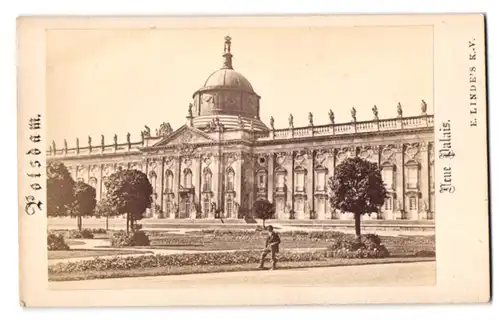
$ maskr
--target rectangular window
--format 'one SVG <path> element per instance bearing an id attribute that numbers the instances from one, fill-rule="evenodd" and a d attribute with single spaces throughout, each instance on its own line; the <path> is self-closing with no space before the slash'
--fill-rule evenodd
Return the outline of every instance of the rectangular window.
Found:
<path id="1" fill-rule="evenodd" d="M 209 213 L 210 209 L 210 200 L 208 199 L 204 199 L 203 206 L 203 212 L 205 217 L 207 217 Z"/>
<path id="2" fill-rule="evenodd" d="M 259 186 L 260 188 L 264 188 L 265 186 L 265 177 L 262 173 L 260 176 L 259 174 Z"/>
<path id="3" fill-rule="evenodd" d="M 385 202 L 384 203 L 384 210 L 387 211 L 391 211 L 393 206 L 393 199 L 391 198 L 386 198 Z"/>
<path id="4" fill-rule="evenodd" d="M 303 192 L 304 190 L 304 186 L 305 174 L 302 172 L 298 172 L 296 175 L 296 191 Z"/>
<path id="5" fill-rule="evenodd" d="M 417 210 L 417 201 L 416 197 L 410 197 L 409 200 L 409 208 L 412 212 L 413 211 Z"/>
<path id="6" fill-rule="evenodd" d="M 326 173 L 324 172 L 318 172 L 318 178 L 317 183 L 316 190 L 320 191 L 324 191 L 325 189 L 325 184 L 326 186 L 325 179 Z"/>
<path id="7" fill-rule="evenodd" d="M 226 217 L 230 217 L 232 216 L 233 208 L 233 200 L 231 196 L 228 196 L 226 200 L 226 206 L 225 210 L 226 214 Z"/>
<path id="8" fill-rule="evenodd" d="M 408 170 L 408 187 L 411 188 L 416 188 L 418 183 L 418 168 L 416 167 L 409 167 Z"/>
<path id="9" fill-rule="evenodd" d="M 387 187 L 385 188 L 392 189 L 393 187 L 393 172 L 392 168 L 384 168 L 382 171 L 382 177 L 384 184 Z"/>

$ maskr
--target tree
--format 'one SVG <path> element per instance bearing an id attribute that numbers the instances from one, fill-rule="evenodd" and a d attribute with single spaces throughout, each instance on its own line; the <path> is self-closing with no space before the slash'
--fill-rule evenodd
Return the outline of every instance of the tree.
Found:
<path id="1" fill-rule="evenodd" d="M 82 226 L 82 216 L 92 215 L 96 206 L 96 189 L 82 181 L 79 181 L 74 184 L 73 195 L 74 199 L 72 204 L 70 206 L 69 211 L 70 215 L 77 218 L 77 227 L 81 232 Z"/>
<path id="2" fill-rule="evenodd" d="M 127 234 L 131 228 L 133 230 L 134 222 L 143 218 L 143 214 L 147 208 L 151 208 L 153 188 L 147 177 L 143 172 L 136 170 L 122 170 L 111 174 L 105 183 L 105 185 L 107 192 L 107 200 L 112 212 L 117 215 L 126 214 L 126 228 Z"/>
<path id="3" fill-rule="evenodd" d="M 63 216 L 68 214 L 68 210 L 74 200 L 73 190 L 75 183 L 65 165 L 60 162 L 50 162 L 47 167 L 47 216 Z"/>
<path id="4" fill-rule="evenodd" d="M 259 199 L 254 202 L 253 210 L 255 218 L 264 220 L 263 221 L 263 226 L 265 229 L 265 220 L 273 218 L 275 212 L 275 208 L 273 203 L 272 203 L 266 199 Z"/>
<path id="5" fill-rule="evenodd" d="M 387 192 L 383 183 L 380 170 L 377 164 L 355 157 L 357 158 L 349 158 L 345 160 L 336 167 L 334 177 L 329 179 L 329 186 L 332 192 L 330 203 L 331 207 L 340 210 L 340 212 L 353 212 L 355 220 L 355 229 L 356 235 L 359 239 L 361 235 L 361 215 L 374 212 L 378 212 L 385 200 Z"/>
<path id="6" fill-rule="evenodd" d="M 95 208 L 95 212 L 94 213 L 96 217 L 106 217 L 106 224 L 105 229 L 108 230 L 109 218 L 109 216 L 113 216 L 118 215 L 112 211 L 114 210 L 114 209 L 109 202 L 106 196 L 98 202 Z"/>

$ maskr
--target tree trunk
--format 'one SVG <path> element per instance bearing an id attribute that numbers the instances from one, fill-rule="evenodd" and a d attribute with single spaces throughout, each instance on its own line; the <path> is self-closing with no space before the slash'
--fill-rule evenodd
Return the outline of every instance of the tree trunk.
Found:
<path id="1" fill-rule="evenodd" d="M 80 232 L 82 229 L 82 218 L 81 216 L 77 216 L 77 227 Z"/>
<path id="2" fill-rule="evenodd" d="M 354 213 L 355 221 L 355 230 L 356 236 L 359 240 L 361 236 L 361 218 L 361 214 L 359 213 Z"/>
<path id="3" fill-rule="evenodd" d="M 263 228 L 265 229 L 266 228 L 265 225 L 265 219 L 261 219 L 263 220 Z"/>
<path id="4" fill-rule="evenodd" d="M 127 213 L 126 218 L 126 233 L 129 234 L 129 225 L 130 217 L 129 213 Z"/>
<path id="5" fill-rule="evenodd" d="M 108 231 L 109 225 L 109 217 L 110 216 L 106 215 L 105 227 L 106 231 Z"/>

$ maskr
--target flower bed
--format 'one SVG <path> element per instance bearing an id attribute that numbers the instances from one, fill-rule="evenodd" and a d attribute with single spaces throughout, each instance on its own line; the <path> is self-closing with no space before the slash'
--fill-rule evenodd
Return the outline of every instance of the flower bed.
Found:
<path id="1" fill-rule="evenodd" d="M 146 246 L 150 245 L 150 240 L 148 236 L 145 232 L 141 231 L 136 231 L 132 233 L 127 234 L 127 233 L 123 231 L 119 231 L 112 234 L 111 239 L 111 243 L 112 247 L 116 247 L 121 248 L 121 247 L 142 246 Z"/>
<path id="2" fill-rule="evenodd" d="M 382 245 L 379 237 L 374 234 L 369 234 L 361 236 L 361 239 L 358 239 L 354 236 L 345 234 L 334 239 L 328 247 L 327 252 L 327 257 L 336 258 L 384 258 L 389 256 L 389 252 L 384 245 Z"/>
<path id="3" fill-rule="evenodd" d="M 237 252 L 201 253 L 190 254 L 158 255 L 148 255 L 136 257 L 130 257 L 96 258 L 92 260 L 65 263 L 61 263 L 49 267 L 49 273 L 61 273 L 85 271 L 126 270 L 145 268 L 163 267 L 172 266 L 194 266 L 209 265 L 213 266 L 220 265 L 234 265 L 254 263 L 257 264 L 260 260 L 260 251 L 241 251 Z M 325 259 L 325 251 L 316 251 L 314 252 L 286 252 L 280 253 L 279 258 L 280 262 L 307 261 L 317 261 Z"/>
<path id="4" fill-rule="evenodd" d="M 68 238 L 73 239 L 93 239 L 94 237 L 94 235 L 90 229 L 82 229 L 81 231 L 77 230 L 70 230 L 69 233 Z"/>
<path id="5" fill-rule="evenodd" d="M 69 250 L 69 247 L 65 242 L 63 235 L 60 234 L 50 233 L 47 236 L 47 248 L 49 251 L 64 250 Z"/>

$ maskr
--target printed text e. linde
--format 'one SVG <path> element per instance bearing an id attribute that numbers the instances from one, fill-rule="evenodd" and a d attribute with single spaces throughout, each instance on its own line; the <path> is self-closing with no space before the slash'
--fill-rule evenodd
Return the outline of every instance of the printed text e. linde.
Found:
<path id="1" fill-rule="evenodd" d="M 469 50 L 468 58 L 469 62 L 468 73 L 469 81 L 468 79 L 469 85 L 469 96 L 468 101 L 470 119 L 469 124 L 472 127 L 477 127 L 477 79 L 476 72 L 477 74 L 477 69 L 475 65 L 476 57 L 476 49 L 475 38 L 471 39 L 468 44 Z"/>

